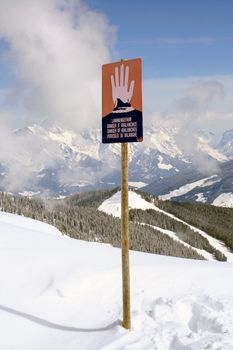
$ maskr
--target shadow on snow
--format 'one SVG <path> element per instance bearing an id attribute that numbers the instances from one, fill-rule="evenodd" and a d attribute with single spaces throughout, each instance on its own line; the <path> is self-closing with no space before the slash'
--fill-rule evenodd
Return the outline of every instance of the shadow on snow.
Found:
<path id="1" fill-rule="evenodd" d="M 121 324 L 122 323 L 118 320 L 104 327 L 98 328 L 79 328 L 60 325 L 38 317 L 7 307 L 0 305 L 0 310 L 4 311 L 17 316 L 21 317 L 30 321 L 38 324 L 42 326 L 50 328 L 64 331 L 77 332 L 95 332 L 108 331 Z"/>

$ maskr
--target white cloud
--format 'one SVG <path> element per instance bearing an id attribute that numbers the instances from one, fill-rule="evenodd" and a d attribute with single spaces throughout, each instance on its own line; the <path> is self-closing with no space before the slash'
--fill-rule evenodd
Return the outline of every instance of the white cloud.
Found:
<path id="1" fill-rule="evenodd" d="M 208 80 L 206 81 L 200 80 L 191 84 L 191 85 L 187 90 L 185 96 L 176 100 L 176 106 L 178 111 L 184 115 L 190 117 L 194 117 L 194 116 L 198 117 L 198 113 L 203 111 L 210 107 L 213 102 L 218 101 L 222 102 L 225 94 L 224 89 L 224 85 L 216 80 Z"/>
<path id="2" fill-rule="evenodd" d="M 220 76 L 218 77 L 192 77 L 167 79 L 149 80 L 144 82 L 144 87 L 148 94 L 143 105 L 151 105 L 151 109 L 147 111 L 144 122 L 145 127 L 153 123 L 161 127 L 176 128 L 176 141 L 180 149 L 191 156 L 196 166 L 202 173 L 209 174 L 219 171 L 216 161 L 207 157 L 199 148 L 199 142 L 196 134 L 195 129 L 202 129 L 215 132 L 224 131 L 227 127 L 232 128 L 233 118 L 232 110 L 233 110 L 233 76 Z"/>
<path id="3" fill-rule="evenodd" d="M 39 136 L 28 133 L 24 133 L 24 135 L 20 137 L 9 128 L 5 121 L 7 119 L 13 117 L 8 113 L 4 113 L 0 112 L 0 165 L 3 165 L 5 170 L 6 170 L 7 176 L 1 184 L 6 190 L 11 191 L 19 190 L 30 183 L 30 187 L 38 181 L 35 177 L 35 173 L 36 173 L 45 167 L 51 167 L 58 161 L 61 151 L 57 145 L 50 141 L 43 143 Z M 53 153 L 53 157 L 49 156 Z"/>
<path id="4" fill-rule="evenodd" d="M 144 81 L 144 92 L 145 120 L 145 124 L 155 122 L 163 123 L 163 119 L 167 125 L 168 119 L 177 124 L 187 122 L 197 128 L 201 128 L 218 133 L 222 132 L 228 128 L 232 128 L 233 94 L 233 75 L 220 75 L 218 76 L 195 76 L 180 78 L 149 79 Z M 162 117 L 158 119 L 158 114 Z"/>
<path id="5" fill-rule="evenodd" d="M 54 149 L 54 143 L 46 142 L 47 151 L 34 136 L 16 137 L 10 129 L 9 125 L 18 126 L 23 122 L 28 125 L 46 119 L 64 127 L 79 130 L 85 127 L 100 125 L 101 81 L 101 65 L 109 61 L 114 47 L 115 35 L 115 30 L 104 16 L 88 9 L 81 0 L 0 0 L 0 36 L 9 43 L 2 58 L 15 77 L 15 82 L 5 90 L 0 90 L 0 163 L 4 164 L 8 175 L 4 185 L 7 190 L 13 191 L 21 189 L 28 183 L 33 184 L 36 180 L 33 172 L 43 167 L 53 166 L 60 156 L 60 149 Z M 52 159 L 49 154 L 55 155 Z"/>
<path id="6" fill-rule="evenodd" d="M 32 119 L 48 118 L 57 121 L 61 124 L 75 128 L 80 128 L 99 123 L 100 107 L 100 91 L 101 65 L 109 61 L 111 49 L 114 44 L 115 30 L 101 14 L 91 11 L 79 0 L 0 0 L 0 36 L 8 40 L 10 48 L 7 55 L 8 64 L 15 74 L 17 83 L 8 96 L 12 104 L 18 102 L 21 106 L 23 103 L 25 113 Z"/>

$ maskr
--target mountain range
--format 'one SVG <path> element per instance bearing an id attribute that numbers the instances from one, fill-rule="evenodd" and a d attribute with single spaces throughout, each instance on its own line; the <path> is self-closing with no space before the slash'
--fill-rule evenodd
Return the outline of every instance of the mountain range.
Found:
<path id="1" fill-rule="evenodd" d="M 184 201 L 199 202 L 213 204 L 219 206 L 233 207 L 233 159 L 219 164 L 215 172 L 210 176 L 205 176 L 201 173 L 192 169 L 188 169 L 182 172 L 154 182 L 142 188 L 143 191 L 153 194 L 164 200 L 173 200 L 182 202 Z"/>
<path id="2" fill-rule="evenodd" d="M 16 149 L 9 161 L 0 159 L 0 190 L 16 194 L 60 197 L 83 191 L 104 188 L 111 188 L 120 185 L 120 144 L 114 144 L 106 145 L 101 143 L 101 131 L 97 129 L 91 129 L 78 132 L 63 129 L 62 128 L 45 124 L 25 127 L 14 131 L 14 137 Z M 145 191 L 162 197 L 188 184 L 199 181 L 204 181 L 205 192 L 201 192 L 195 186 L 189 191 L 179 193 L 175 198 L 179 200 L 200 200 L 211 203 L 220 195 L 224 193 L 232 193 L 233 129 L 225 132 L 222 136 L 220 141 L 216 143 L 213 134 L 199 131 L 192 135 L 191 143 L 182 137 L 181 131 L 175 128 L 165 128 L 153 126 L 144 132 L 144 143 L 129 143 L 129 184 L 133 187 L 140 187 Z"/>

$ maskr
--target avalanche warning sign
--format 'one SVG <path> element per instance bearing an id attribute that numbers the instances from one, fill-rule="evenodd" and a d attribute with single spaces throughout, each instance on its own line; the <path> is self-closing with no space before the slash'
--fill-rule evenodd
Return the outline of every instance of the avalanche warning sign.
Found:
<path id="1" fill-rule="evenodd" d="M 142 108 L 142 67 L 141 60 L 139 57 L 138 59 L 126 60 L 109 64 L 104 64 L 102 67 L 102 142 L 105 143 L 139 142 L 143 141 Z"/>

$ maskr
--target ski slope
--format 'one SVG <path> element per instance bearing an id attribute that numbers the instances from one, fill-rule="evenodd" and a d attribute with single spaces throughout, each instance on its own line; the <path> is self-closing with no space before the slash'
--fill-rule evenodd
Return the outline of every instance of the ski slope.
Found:
<path id="1" fill-rule="evenodd" d="M 0 350 L 49 350 L 53 349 L 60 350 L 153 350 L 191 350 L 210 349 L 233 350 L 233 282 L 232 278 L 233 264 L 172 258 L 130 251 L 131 271 L 131 297 L 132 331 L 126 331 L 120 326 L 121 314 L 121 253 L 119 249 L 106 245 L 75 240 L 61 234 L 53 227 L 30 219 L 0 212 L 0 346 Z"/>
<path id="2" fill-rule="evenodd" d="M 221 252 L 226 256 L 228 262 L 233 262 L 233 255 L 227 247 L 220 241 L 212 237 L 205 232 L 189 224 L 173 215 L 162 210 L 157 207 L 152 203 L 150 203 L 145 200 L 138 194 L 132 191 L 129 191 L 129 209 L 143 209 L 141 210 L 152 209 L 158 211 L 175 220 L 181 222 L 190 227 L 194 231 L 206 238 L 212 246 Z M 119 191 L 110 198 L 104 201 L 100 206 L 98 210 L 102 211 L 110 215 L 120 218 L 121 214 L 121 192 Z M 176 236 L 174 231 L 173 235 L 171 235 L 171 231 L 166 231 L 157 227 L 153 227 L 163 233 L 168 235 L 172 237 L 173 239 L 178 240 L 173 236 Z M 213 260 L 213 256 L 203 251 L 198 252 L 208 260 Z M 192 248 L 190 249 L 197 250 L 191 246 L 183 242 L 181 243 Z"/>

